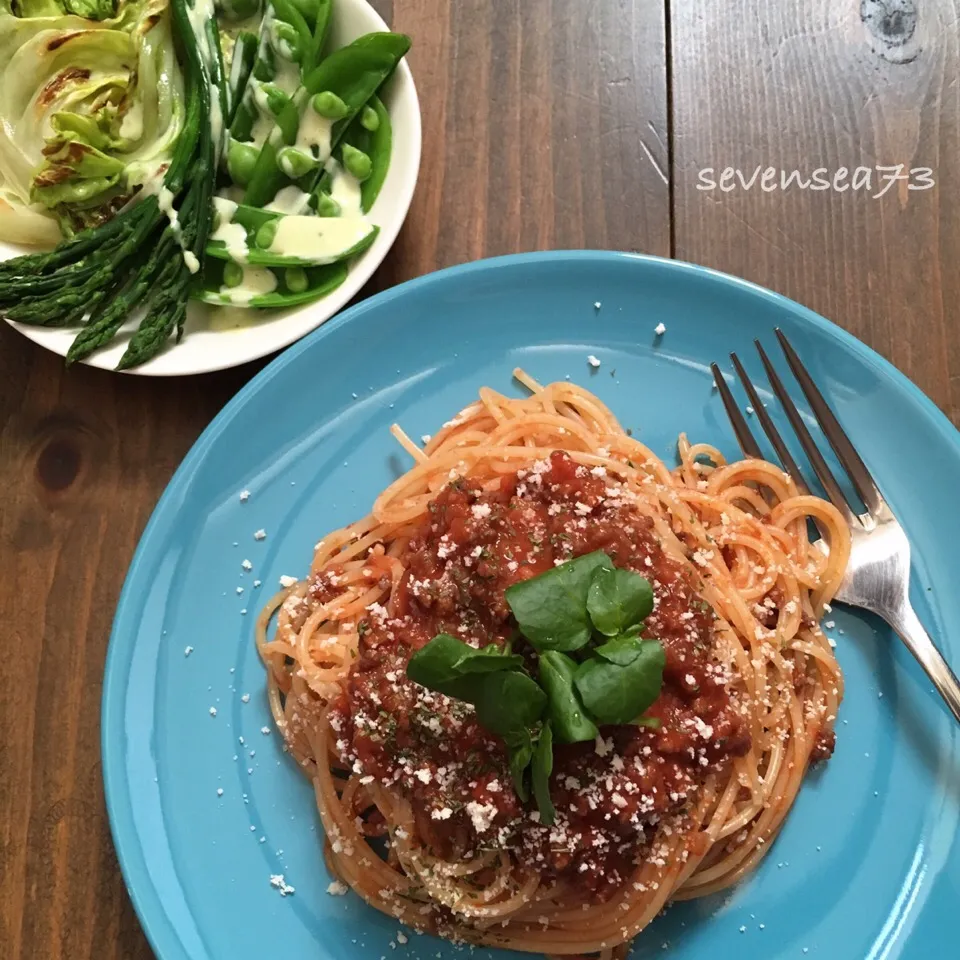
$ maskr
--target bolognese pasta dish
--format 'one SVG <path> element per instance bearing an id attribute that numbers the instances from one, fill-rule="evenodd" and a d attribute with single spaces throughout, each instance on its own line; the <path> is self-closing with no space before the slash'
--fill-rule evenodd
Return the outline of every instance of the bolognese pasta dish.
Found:
<path id="1" fill-rule="evenodd" d="M 595 395 L 566 381 L 542 386 L 518 370 L 529 397 L 514 400 L 487 388 L 421 448 L 393 427 L 415 465 L 378 497 L 369 515 L 319 540 L 308 577 L 274 597 L 259 617 L 256 640 L 267 670 L 270 705 L 290 752 L 314 784 L 330 872 L 377 909 L 415 928 L 467 942 L 555 956 L 618 958 L 667 902 L 717 892 L 754 869 L 782 825 L 810 764 L 831 754 L 843 676 L 818 622 L 844 574 L 850 547 L 847 525 L 832 504 L 801 492 L 779 466 L 754 458 L 728 464 L 716 448 L 679 439 L 679 466 L 673 470 L 624 429 Z"/>

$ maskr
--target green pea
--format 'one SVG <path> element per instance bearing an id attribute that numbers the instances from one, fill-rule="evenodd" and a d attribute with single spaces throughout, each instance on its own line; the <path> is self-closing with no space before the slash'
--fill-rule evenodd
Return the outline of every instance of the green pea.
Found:
<path id="1" fill-rule="evenodd" d="M 344 144 L 342 148 L 342 159 L 344 167 L 359 181 L 366 180 L 372 173 L 372 161 L 366 153 L 348 144 Z"/>
<path id="2" fill-rule="evenodd" d="M 255 245 L 262 249 L 268 249 L 273 243 L 277 230 L 277 220 L 273 219 L 266 222 L 261 225 L 256 232 L 255 237 Z"/>
<path id="3" fill-rule="evenodd" d="M 350 113 L 350 108 L 338 95 L 328 90 L 316 94 L 312 100 L 313 109 L 322 117 L 335 120 L 345 117 Z"/>
<path id="4" fill-rule="evenodd" d="M 291 25 L 282 21 L 275 20 L 272 25 L 270 36 L 271 46 L 279 57 L 291 62 L 299 62 L 302 56 L 300 36 L 295 28 Z"/>
<path id="5" fill-rule="evenodd" d="M 375 132 L 379 127 L 380 123 L 380 119 L 375 109 L 368 105 L 364 105 L 359 122 L 365 129 L 371 132 Z"/>
<path id="6" fill-rule="evenodd" d="M 232 140 L 228 149 L 227 160 L 228 171 L 232 180 L 240 186 L 246 186 L 251 179 L 260 151 L 252 144 L 238 142 Z"/>
<path id="7" fill-rule="evenodd" d="M 243 269 L 241 265 L 233 261 L 229 261 L 225 263 L 223 270 L 223 285 L 233 288 L 239 286 L 243 281 Z"/>
<path id="8" fill-rule="evenodd" d="M 294 147 L 284 147 L 277 153 L 277 164 L 280 170 L 291 180 L 297 180 L 314 170 L 318 165 L 318 161 L 307 153 Z"/>
<path id="9" fill-rule="evenodd" d="M 336 217 L 340 215 L 341 210 L 340 204 L 327 194 L 320 190 L 317 206 L 317 214 L 321 217 Z"/>
<path id="10" fill-rule="evenodd" d="M 267 104 L 268 108 L 276 117 L 292 99 L 289 95 L 274 84 L 263 84 L 261 88 Z"/>
<path id="11" fill-rule="evenodd" d="M 297 267 L 293 267 L 285 269 L 284 276 L 284 280 L 288 290 L 292 293 L 302 293 L 307 289 L 308 283 L 308 277 L 304 269 Z"/>

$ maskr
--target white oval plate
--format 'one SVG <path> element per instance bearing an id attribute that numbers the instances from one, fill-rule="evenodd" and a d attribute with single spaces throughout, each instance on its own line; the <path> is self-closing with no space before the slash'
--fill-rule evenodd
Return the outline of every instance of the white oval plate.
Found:
<path id="1" fill-rule="evenodd" d="M 288 311 L 270 311 L 235 308 L 211 308 L 198 303 L 190 303 L 184 336 L 179 345 L 171 338 L 168 346 L 154 359 L 125 373 L 155 376 L 171 376 L 208 372 L 235 366 L 264 356 L 288 346 L 330 318 L 357 294 L 386 256 L 398 234 L 408 211 L 418 176 L 421 148 L 421 123 L 419 103 L 410 68 L 404 59 L 382 92 L 393 126 L 393 149 L 386 181 L 369 215 L 381 229 L 373 245 L 351 265 L 348 277 L 340 287 L 320 300 Z M 335 49 L 364 34 L 389 28 L 366 0 L 336 0 L 330 41 Z M 7 322 L 39 345 L 65 356 L 78 328 L 47 328 Z M 114 369 L 137 323 L 130 322 L 121 330 L 111 345 L 83 361 L 98 368 Z M 29 251 L 25 248 L 0 242 L 0 261 Z"/>

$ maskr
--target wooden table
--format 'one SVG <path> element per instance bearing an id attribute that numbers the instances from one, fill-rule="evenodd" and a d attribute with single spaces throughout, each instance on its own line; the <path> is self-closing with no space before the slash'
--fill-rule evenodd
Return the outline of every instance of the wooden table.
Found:
<path id="1" fill-rule="evenodd" d="M 396 0 L 378 0 L 384 17 L 416 40 L 410 57 L 423 104 L 424 148 L 420 182 L 406 227 L 368 292 L 450 264 L 502 253 L 553 248 L 610 248 L 679 257 L 738 274 L 791 296 L 836 321 L 889 358 L 960 425 L 960 55 L 957 0 Z M 161 490 L 203 427 L 260 365 L 180 380 L 119 376 L 88 368 L 65 371 L 60 360 L 0 324 L 0 541 L 4 549 L 0 593 L 0 958 L 150 958 L 151 954 L 123 887 L 105 816 L 99 756 L 99 714 L 102 670 L 113 610 L 134 547 Z M 810 175 L 815 168 L 896 167 L 931 167 L 932 189 L 911 191 L 906 181 L 877 182 L 871 192 L 822 190 L 745 188 L 726 167 L 742 170 L 746 183 L 757 167 Z"/>

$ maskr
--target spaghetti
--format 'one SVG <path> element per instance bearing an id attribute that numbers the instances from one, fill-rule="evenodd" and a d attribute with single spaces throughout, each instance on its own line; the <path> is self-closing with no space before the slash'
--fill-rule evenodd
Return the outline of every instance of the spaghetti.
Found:
<path id="1" fill-rule="evenodd" d="M 800 492 L 781 468 L 755 458 L 728 464 L 717 449 L 679 437 L 679 467 L 671 470 L 626 431 L 596 397 L 570 382 L 541 386 L 518 369 L 514 374 L 532 395 L 514 400 L 487 389 L 420 449 L 396 425 L 391 431 L 417 463 L 377 498 L 370 515 L 320 540 L 307 578 L 274 597 L 257 620 L 257 644 L 267 669 L 270 708 L 292 754 L 312 781 L 326 836 L 325 854 L 329 869 L 371 905 L 415 928 L 475 943 L 555 956 L 624 957 L 631 941 L 669 901 L 714 894 L 754 869 L 781 827 L 811 761 L 830 755 L 843 678 L 818 621 L 842 579 L 850 548 L 847 525 L 832 504 Z M 512 628 L 503 589 L 597 548 L 651 580 L 657 604 L 646 624 L 667 650 L 663 687 L 651 710 L 656 725 L 603 727 L 595 743 L 557 746 L 551 785 L 558 817 L 549 827 L 513 791 L 503 743 L 477 725 L 469 705 L 421 688 L 403 675 L 405 662 L 437 632 L 453 632 L 475 646 L 505 642 Z M 811 518 L 823 539 L 809 541 Z"/>

